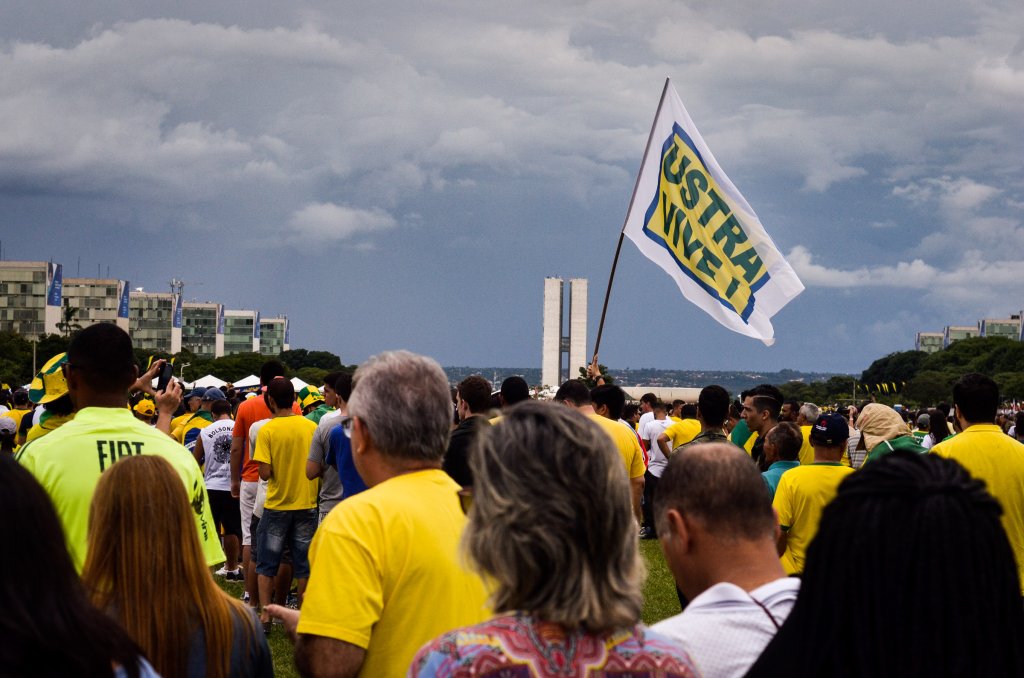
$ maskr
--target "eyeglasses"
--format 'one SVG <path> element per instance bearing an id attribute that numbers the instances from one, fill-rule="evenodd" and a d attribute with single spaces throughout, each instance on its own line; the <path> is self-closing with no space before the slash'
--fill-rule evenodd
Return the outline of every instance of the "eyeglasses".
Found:
<path id="1" fill-rule="evenodd" d="M 473 503 L 473 491 L 471 487 L 466 487 L 459 490 L 457 493 L 461 509 L 462 509 L 463 513 L 468 515 L 468 513 Z"/>
<path id="2" fill-rule="evenodd" d="M 347 438 L 351 438 L 352 432 L 352 425 L 354 418 L 349 416 L 343 416 L 340 421 L 340 425 L 344 433 Z"/>

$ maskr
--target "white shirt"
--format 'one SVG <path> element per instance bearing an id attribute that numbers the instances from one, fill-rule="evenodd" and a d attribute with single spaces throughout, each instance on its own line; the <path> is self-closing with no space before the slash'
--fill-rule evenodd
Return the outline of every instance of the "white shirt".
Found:
<path id="1" fill-rule="evenodd" d="M 645 441 L 649 448 L 649 463 L 648 470 L 656 477 L 660 478 L 667 465 L 668 461 L 664 454 L 661 450 L 657 443 L 658 437 L 674 422 L 667 417 L 662 420 L 653 419 L 648 422 L 644 428 L 641 428 L 641 436 Z"/>
<path id="2" fill-rule="evenodd" d="M 799 592 L 800 579 L 785 577 L 766 584 L 748 593 L 730 583 L 719 583 L 694 598 L 682 613 L 653 625 L 652 629 L 679 642 L 690 655 L 702 676 L 708 678 L 743 677 L 765 649 L 790 612 Z"/>
<path id="3" fill-rule="evenodd" d="M 234 421 L 229 418 L 216 421 L 200 430 L 199 435 L 203 442 L 205 482 L 208 490 L 226 491 L 231 489 L 230 466 L 230 453 Z"/>
<path id="4" fill-rule="evenodd" d="M 642 413 L 638 422 L 637 430 L 641 432 L 644 430 L 644 426 L 649 422 L 654 420 L 655 416 L 652 410 L 651 412 Z"/>

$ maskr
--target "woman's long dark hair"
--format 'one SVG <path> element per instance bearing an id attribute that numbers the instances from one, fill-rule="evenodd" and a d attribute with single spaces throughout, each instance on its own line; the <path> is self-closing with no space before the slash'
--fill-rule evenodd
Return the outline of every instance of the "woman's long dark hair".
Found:
<path id="1" fill-rule="evenodd" d="M 67 551 L 62 528 L 49 497 L 33 476 L 12 459 L 0 457 L 0 542 L 6 546 L 0 561 L 0 675 L 65 676 L 113 676 L 115 663 L 121 665 L 131 678 L 138 677 L 141 652 L 117 624 L 90 604 Z"/>
<path id="2" fill-rule="evenodd" d="M 942 411 L 934 408 L 929 411 L 929 435 L 932 439 L 933 445 L 937 445 L 954 432 Z"/>
<path id="3" fill-rule="evenodd" d="M 1024 610 L 1013 552 L 1000 521 L 1002 509 L 996 500 L 954 460 L 896 451 L 868 465 L 842 482 L 836 499 L 825 509 L 816 539 L 810 545 L 799 597 L 788 619 L 751 670 L 748 676 L 1012 676 L 1024 675 Z"/>

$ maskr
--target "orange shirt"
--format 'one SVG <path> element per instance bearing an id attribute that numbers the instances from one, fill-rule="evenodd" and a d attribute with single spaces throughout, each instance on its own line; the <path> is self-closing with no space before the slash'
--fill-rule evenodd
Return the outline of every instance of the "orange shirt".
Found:
<path id="1" fill-rule="evenodd" d="M 251 459 L 250 455 L 248 435 L 249 429 L 255 422 L 272 417 L 261 393 L 258 393 L 255 397 L 249 398 L 240 404 L 235 418 L 235 422 L 232 434 L 234 438 L 243 438 L 243 463 L 241 480 L 248 482 L 259 482 L 259 464 Z M 301 410 L 297 403 L 293 403 L 293 412 L 301 416 Z"/>

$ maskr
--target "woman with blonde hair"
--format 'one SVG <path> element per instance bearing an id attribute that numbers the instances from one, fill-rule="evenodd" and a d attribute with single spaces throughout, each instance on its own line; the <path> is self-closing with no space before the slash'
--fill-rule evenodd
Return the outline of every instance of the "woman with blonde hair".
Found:
<path id="1" fill-rule="evenodd" d="M 667 676 L 689 676 L 697 674 L 687 654 L 670 640 L 639 624 L 642 603 L 641 584 L 644 573 L 631 509 L 629 480 L 611 438 L 588 418 L 565 406 L 531 401 L 514 406 L 499 424 L 482 433 L 469 458 L 475 484 L 463 544 L 472 565 L 494 586 L 491 603 L 498 616 L 481 624 L 446 633 L 420 649 L 410 669 L 409 676 L 466 676 L 498 674 L 499 670 L 520 675 L 610 675 L 640 671 Z"/>
<path id="2" fill-rule="evenodd" d="M 155 674 L 137 645 L 117 624 L 91 604 L 77 574 L 66 546 L 62 528 L 50 497 L 30 473 L 7 455 L 0 455 L 0 541 L 9 549 L 0 560 L 0 599 L 3 609 L 0 622 L 0 676 L 105 676 L 121 678 L 153 678 Z"/>
<path id="3" fill-rule="evenodd" d="M 213 678 L 274 675 L 265 636 L 257 632 L 254 614 L 219 588 L 208 570 L 198 536 L 193 512 L 202 509 L 190 505 L 179 475 L 167 461 L 152 454 L 123 458 L 104 472 L 97 486 L 90 511 L 88 535 L 89 547 L 82 578 L 96 605 L 116 620 L 144 651 L 158 672 L 165 676 L 206 676 Z"/>

